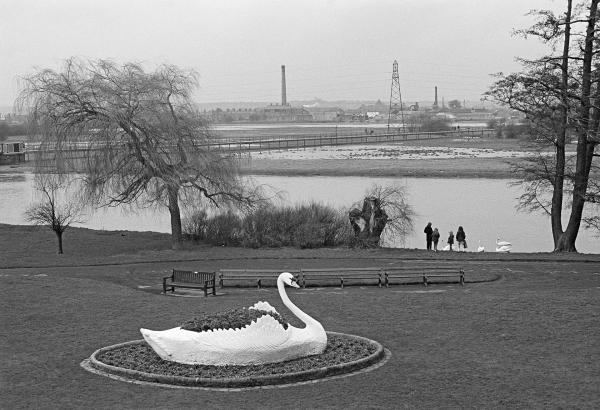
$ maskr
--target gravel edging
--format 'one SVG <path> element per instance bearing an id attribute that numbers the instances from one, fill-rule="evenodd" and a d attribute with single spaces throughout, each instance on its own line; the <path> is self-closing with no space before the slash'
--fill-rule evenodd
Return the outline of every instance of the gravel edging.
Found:
<path id="1" fill-rule="evenodd" d="M 368 356 L 350 362 L 280 375 L 268 376 L 259 376 L 239 378 L 199 378 L 148 373 L 136 370 L 127 369 L 106 364 L 98 360 L 97 356 L 107 351 L 129 345 L 145 343 L 145 340 L 136 340 L 113 345 L 98 349 L 87 359 L 89 366 L 98 373 L 107 376 L 118 376 L 129 381 L 147 382 L 152 384 L 167 385 L 171 387 L 197 387 L 235 389 L 239 388 L 260 387 L 292 384 L 328 378 L 341 375 L 348 375 L 372 366 L 384 360 L 387 356 L 384 347 L 379 343 L 373 340 L 359 336 L 333 332 L 326 332 L 331 335 L 337 335 L 356 339 L 375 346 L 377 350 Z"/>

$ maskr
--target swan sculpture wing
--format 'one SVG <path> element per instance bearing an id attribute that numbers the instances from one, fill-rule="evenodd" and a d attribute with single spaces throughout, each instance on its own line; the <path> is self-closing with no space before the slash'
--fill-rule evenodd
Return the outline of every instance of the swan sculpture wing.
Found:
<path id="1" fill-rule="evenodd" d="M 145 329 L 141 329 L 142 334 L 148 343 L 163 360 L 173 361 L 188 364 L 224 365 L 235 364 L 268 363 L 273 357 L 272 352 L 279 350 L 290 338 L 289 327 L 286 331 L 279 322 L 270 315 L 264 315 L 251 324 L 239 329 L 221 329 L 210 331 L 196 332 L 183 329 L 179 327 L 162 331 L 153 331 Z"/>
<path id="2" fill-rule="evenodd" d="M 144 338 L 160 357 L 166 360 L 189 364 L 228 365 L 242 365 L 278 362 L 321 353 L 325 350 L 327 343 L 327 336 L 321 324 L 295 306 L 288 298 L 283 284 L 298 287 L 290 273 L 284 272 L 279 277 L 277 283 L 280 296 L 283 302 L 306 326 L 301 329 L 288 325 L 287 330 L 271 315 L 263 315 L 250 324 L 240 329 L 222 329 L 199 332 L 189 331 L 179 327 L 162 331 L 140 329 Z M 276 312 L 274 308 L 266 302 L 258 302 L 250 308 Z"/>

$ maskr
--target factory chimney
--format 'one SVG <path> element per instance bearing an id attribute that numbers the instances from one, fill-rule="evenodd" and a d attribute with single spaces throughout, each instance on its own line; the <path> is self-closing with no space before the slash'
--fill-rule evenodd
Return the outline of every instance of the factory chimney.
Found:
<path id="1" fill-rule="evenodd" d="M 282 81 L 281 85 L 282 89 L 282 97 L 281 95 L 282 101 L 282 106 L 286 106 L 287 105 L 286 94 L 286 86 L 285 69 L 285 65 L 282 65 L 281 68 Z"/>
<path id="2" fill-rule="evenodd" d="M 435 86 L 435 101 L 434 99 L 433 109 L 437 109 L 439 108 L 438 105 L 438 93 L 437 86 Z"/>

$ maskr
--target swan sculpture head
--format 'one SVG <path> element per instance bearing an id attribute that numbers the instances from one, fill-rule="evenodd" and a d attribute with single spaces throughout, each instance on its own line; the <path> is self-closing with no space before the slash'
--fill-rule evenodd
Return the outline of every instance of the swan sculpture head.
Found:
<path id="1" fill-rule="evenodd" d="M 287 285 L 295 288 L 299 288 L 299 286 L 296 280 L 296 279 L 291 273 L 287 272 L 284 272 L 279 275 L 278 280 L 279 281 L 280 280 Z"/>

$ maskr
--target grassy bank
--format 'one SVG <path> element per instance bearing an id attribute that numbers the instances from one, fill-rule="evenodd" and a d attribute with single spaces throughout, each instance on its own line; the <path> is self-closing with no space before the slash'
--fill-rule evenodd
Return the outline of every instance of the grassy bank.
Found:
<path id="1" fill-rule="evenodd" d="M 437 158 L 433 155 L 424 159 L 350 159 L 247 159 L 242 162 L 244 172 L 249 174 L 264 175 L 308 176 L 357 176 L 380 177 L 421 177 L 444 178 L 512 178 L 511 166 L 519 159 L 497 157 L 481 158 L 474 157 L 466 158 Z M 476 139 L 440 139 L 408 141 L 397 143 L 398 147 L 420 147 L 433 153 L 441 148 L 448 148 L 465 149 L 474 148 L 495 151 L 536 152 L 537 148 L 528 141 L 500 139 Z"/>
<path id="2" fill-rule="evenodd" d="M 243 164 L 243 171 L 248 174 L 261 175 L 308 176 L 356 176 L 379 177 L 419 177 L 442 178 L 510 178 L 515 177 L 510 168 L 511 164 L 510 160 L 499 158 L 490 158 L 484 159 L 471 158 L 467 159 L 443 159 L 409 160 L 403 161 L 387 159 L 368 160 L 358 159 L 350 160 L 330 159 L 308 160 L 265 159 L 257 160 L 246 160 Z"/>
<path id="3" fill-rule="evenodd" d="M 347 260 L 354 261 L 364 259 L 376 261 L 379 259 L 460 261 L 505 262 L 509 261 L 518 262 L 579 262 L 600 263 L 600 254 L 512 253 L 508 254 L 491 252 L 480 253 L 476 252 L 428 252 L 422 249 L 385 248 L 379 249 L 356 249 L 344 247 L 311 249 L 279 248 L 252 249 L 248 248 L 218 246 L 214 247 L 194 242 L 186 242 L 182 250 L 175 251 L 171 249 L 171 239 L 169 234 L 153 232 L 109 231 L 94 230 L 83 228 L 69 228 L 64 235 L 64 255 L 58 255 L 56 237 L 47 227 L 0 224 L 0 269 L 36 267 L 115 265 L 137 263 L 171 262 L 217 260 L 252 260 L 258 258 L 276 260 L 296 259 L 309 261 L 315 259 Z"/>
<path id="4" fill-rule="evenodd" d="M 0 394 L 5 408 L 197 408 L 199 404 L 207 408 L 396 408 L 599 408 L 600 348 L 600 293 L 599 259 L 588 255 L 566 255 L 562 261 L 549 254 L 498 255 L 470 253 L 436 254 L 427 251 L 326 249 L 313 250 L 216 248 L 197 246 L 175 252 L 168 249 L 168 234 L 101 232 L 78 228 L 66 232 L 64 256 L 55 255 L 53 232 L 35 228 L 0 225 L 2 242 L 0 318 L 4 330 L 0 345 L 5 359 L 0 370 Z M 159 294 L 161 276 L 173 267 L 188 269 L 253 268 L 392 266 L 408 259 L 432 259 L 452 266 L 463 265 L 468 275 L 502 275 L 502 280 L 480 284 L 454 285 L 326 288 L 288 291 L 292 300 L 302 309 L 322 322 L 326 330 L 354 334 L 377 340 L 392 352 L 392 357 L 383 367 L 366 374 L 312 384 L 274 389 L 230 392 L 169 389 L 128 384 L 89 373 L 79 367 L 79 363 L 100 347 L 140 338 L 139 328 L 166 329 L 204 312 L 216 312 L 267 300 L 287 315 L 275 289 L 220 289 L 217 297 L 170 297 Z M 37 268 L 7 268 L 7 264 Z"/>

